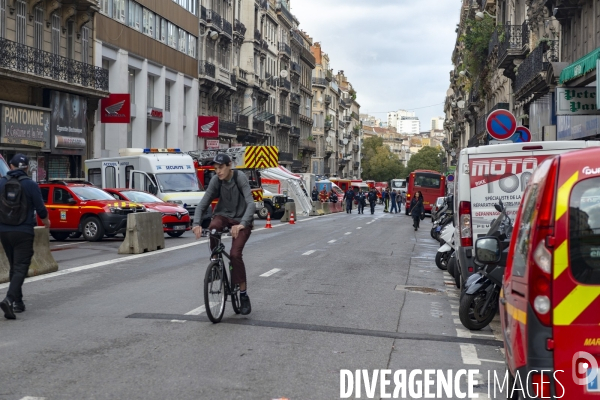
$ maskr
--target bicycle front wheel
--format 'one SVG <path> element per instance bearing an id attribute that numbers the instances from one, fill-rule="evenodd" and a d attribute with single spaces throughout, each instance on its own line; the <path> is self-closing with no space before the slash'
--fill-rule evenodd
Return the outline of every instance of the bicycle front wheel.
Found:
<path id="1" fill-rule="evenodd" d="M 206 273 L 204 283 L 204 292 L 205 310 L 209 319 L 214 323 L 220 322 L 223 316 L 225 308 L 226 299 L 225 284 L 225 280 L 223 276 L 223 269 L 221 266 L 219 261 L 214 261 L 209 264 Z"/>

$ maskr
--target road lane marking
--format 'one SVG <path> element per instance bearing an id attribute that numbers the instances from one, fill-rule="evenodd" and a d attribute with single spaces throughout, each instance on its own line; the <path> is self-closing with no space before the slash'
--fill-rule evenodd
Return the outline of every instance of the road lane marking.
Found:
<path id="1" fill-rule="evenodd" d="M 363 228 L 362 227 L 358 227 L 355 229 L 359 230 Z"/>
<path id="2" fill-rule="evenodd" d="M 346 232 L 345 235 L 349 235 L 353 232 Z"/>
<path id="3" fill-rule="evenodd" d="M 64 244 L 59 245 L 55 245 L 52 247 L 61 247 L 77 245 L 88 243 L 87 241 L 82 241 L 84 242 L 76 242 Z"/>
<path id="4" fill-rule="evenodd" d="M 310 255 L 314 253 L 315 253 L 316 250 L 310 250 L 306 252 L 301 255 Z"/>
<path id="5" fill-rule="evenodd" d="M 327 243 L 331 243 L 329 244 L 334 243 L 338 240 L 332 240 Z"/>
<path id="6" fill-rule="evenodd" d="M 474 344 L 460 344 L 461 354 L 462 359 L 464 364 L 469 365 L 481 365 L 481 361 L 478 358 L 476 349 Z"/>
<path id="7" fill-rule="evenodd" d="M 262 277 L 268 277 L 282 270 L 275 268 L 259 276 Z"/>
<path id="8" fill-rule="evenodd" d="M 38 397 L 26 396 L 19 400 L 44 400 L 47 398 L 43 397 Z"/>
<path id="9" fill-rule="evenodd" d="M 485 362 L 496 363 L 501 364 L 505 364 L 505 361 L 496 360 L 484 359 L 479 359 L 480 361 Z"/>

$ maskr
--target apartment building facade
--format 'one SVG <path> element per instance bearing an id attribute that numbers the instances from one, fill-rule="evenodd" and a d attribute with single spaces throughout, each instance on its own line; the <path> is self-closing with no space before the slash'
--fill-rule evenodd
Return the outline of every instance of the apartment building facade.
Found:
<path id="1" fill-rule="evenodd" d="M 0 85 L 3 89 L 0 93 L 0 155 L 9 160 L 15 153 L 24 153 L 30 160 L 30 173 L 33 179 L 39 181 L 49 179 L 83 177 L 83 161 L 91 155 L 94 127 L 94 115 L 99 99 L 109 96 L 109 75 L 106 69 L 94 65 L 93 41 L 95 26 L 95 16 L 98 10 L 97 1 L 88 0 L 76 1 L 68 0 L 47 2 L 16 0 L 0 0 Z"/>

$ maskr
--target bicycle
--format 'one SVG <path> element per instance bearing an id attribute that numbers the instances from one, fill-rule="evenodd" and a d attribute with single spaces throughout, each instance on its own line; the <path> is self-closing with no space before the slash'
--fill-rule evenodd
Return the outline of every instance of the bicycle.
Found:
<path id="1" fill-rule="evenodd" d="M 227 228 L 220 232 L 218 232 L 214 229 L 210 231 L 209 236 L 217 239 L 218 243 L 212 251 L 210 257 L 211 261 L 206 271 L 204 282 L 204 292 L 205 310 L 209 319 L 214 323 L 220 322 L 224 314 L 227 297 L 231 296 L 232 306 L 236 315 L 241 313 L 240 299 L 238 294 L 240 290 L 237 284 L 232 288 L 230 284 L 230 279 L 228 276 L 223 257 L 229 259 L 229 274 L 231 273 L 232 267 L 229 254 L 225 250 L 225 246 L 222 241 L 220 236 L 231 231 Z"/>

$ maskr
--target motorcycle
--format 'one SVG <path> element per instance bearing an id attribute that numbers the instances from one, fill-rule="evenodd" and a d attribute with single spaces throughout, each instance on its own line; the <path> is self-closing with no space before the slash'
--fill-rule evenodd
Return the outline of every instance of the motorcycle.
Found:
<path id="1" fill-rule="evenodd" d="M 512 229 L 512 220 L 506 214 L 506 210 L 501 200 L 495 207 L 500 213 L 499 217 L 493 221 L 488 232 L 487 236 L 478 239 L 475 246 L 476 262 L 481 268 L 466 281 L 460 298 L 459 315 L 461 322 L 468 330 L 480 330 L 489 324 L 493 319 L 498 309 L 498 301 L 504 273 Z M 498 242 L 495 248 L 499 250 L 494 254 L 490 254 L 489 248 Z"/>
<path id="2" fill-rule="evenodd" d="M 454 252 L 454 240 L 453 240 L 455 228 L 453 223 L 448 223 L 441 232 L 440 237 L 440 242 L 442 246 L 438 249 L 436 255 L 435 259 L 436 265 L 439 269 L 443 270 L 447 270 L 449 260 Z"/>

